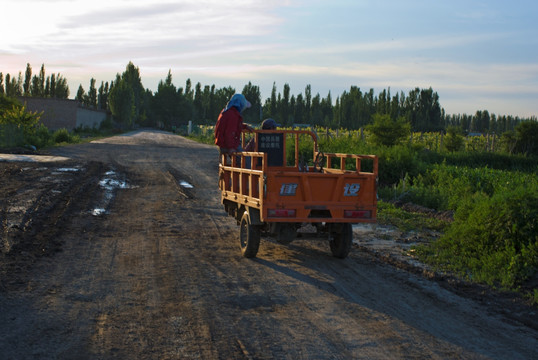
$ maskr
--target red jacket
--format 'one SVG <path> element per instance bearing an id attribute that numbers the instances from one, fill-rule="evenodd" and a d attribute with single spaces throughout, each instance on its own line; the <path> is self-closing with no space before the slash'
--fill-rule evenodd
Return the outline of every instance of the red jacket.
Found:
<path id="1" fill-rule="evenodd" d="M 219 115 L 215 128 L 215 144 L 221 148 L 230 149 L 236 149 L 239 147 L 241 139 L 241 131 L 246 128 L 240 113 L 235 107 L 232 107 L 226 111 L 222 111 Z"/>

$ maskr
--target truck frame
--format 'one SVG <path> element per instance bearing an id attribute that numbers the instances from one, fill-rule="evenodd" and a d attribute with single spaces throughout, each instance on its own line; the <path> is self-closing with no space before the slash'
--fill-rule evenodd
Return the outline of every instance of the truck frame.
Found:
<path id="1" fill-rule="evenodd" d="M 254 150 L 220 155 L 218 185 L 221 192 L 221 202 L 229 215 L 235 218 L 240 228 L 240 243 L 242 255 L 250 259 L 257 255 L 262 235 L 274 236 L 279 244 L 288 244 L 296 238 L 298 229 L 309 223 L 315 230 L 316 235 L 325 236 L 329 243 L 332 255 L 338 258 L 346 258 L 351 249 L 353 238 L 352 223 L 376 223 L 377 207 L 378 160 L 376 155 L 363 155 L 321 152 L 318 148 L 318 139 L 314 132 L 307 130 L 255 130 L 251 135 L 254 142 Z M 248 134 L 242 133 L 242 142 L 245 148 Z M 312 153 L 307 149 L 312 142 Z"/>

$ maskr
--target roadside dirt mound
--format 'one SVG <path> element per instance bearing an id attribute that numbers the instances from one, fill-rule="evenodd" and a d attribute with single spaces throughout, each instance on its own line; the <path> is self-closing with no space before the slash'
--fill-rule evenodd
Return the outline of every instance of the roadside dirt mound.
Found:
<path id="1" fill-rule="evenodd" d="M 432 218 L 434 218 L 448 222 L 454 221 L 454 211 L 439 211 L 409 202 L 396 201 L 392 204 L 406 211 L 414 213 L 418 213 L 426 215 Z"/>

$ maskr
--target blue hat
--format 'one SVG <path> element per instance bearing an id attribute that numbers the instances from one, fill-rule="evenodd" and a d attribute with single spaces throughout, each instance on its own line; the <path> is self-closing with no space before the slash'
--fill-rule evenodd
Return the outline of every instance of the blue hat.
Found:
<path id="1" fill-rule="evenodd" d="M 263 120 L 261 127 L 264 130 L 272 130 L 276 129 L 278 125 L 274 119 L 270 118 Z"/>
<path id="2" fill-rule="evenodd" d="M 229 110 L 232 106 L 237 108 L 239 112 L 241 112 L 245 109 L 251 107 L 251 103 L 246 99 L 244 95 L 240 94 L 234 94 L 230 100 L 227 104 L 225 111 Z"/>

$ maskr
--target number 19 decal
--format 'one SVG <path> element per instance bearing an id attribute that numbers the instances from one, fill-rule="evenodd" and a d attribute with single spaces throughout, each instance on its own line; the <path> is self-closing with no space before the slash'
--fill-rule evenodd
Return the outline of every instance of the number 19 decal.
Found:
<path id="1" fill-rule="evenodd" d="M 360 189 L 360 184 L 356 183 L 352 183 L 354 184 L 346 184 L 344 188 L 344 196 L 358 196 L 358 193 Z"/>

